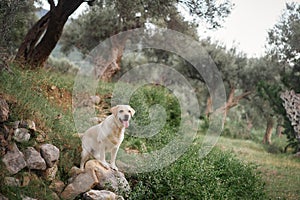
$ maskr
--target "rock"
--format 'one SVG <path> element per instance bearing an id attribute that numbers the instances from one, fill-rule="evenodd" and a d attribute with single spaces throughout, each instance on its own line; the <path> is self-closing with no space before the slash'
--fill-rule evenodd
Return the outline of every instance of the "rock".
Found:
<path id="1" fill-rule="evenodd" d="M 90 96 L 91 103 L 94 104 L 99 104 L 101 100 L 102 99 L 98 96 L 96 95 L 94 96 Z"/>
<path id="2" fill-rule="evenodd" d="M 58 169 L 58 168 L 57 164 L 54 164 L 51 168 L 47 168 L 43 173 L 44 178 L 49 181 L 53 181 L 55 179 Z"/>
<path id="3" fill-rule="evenodd" d="M 18 127 L 20 128 L 24 128 L 35 131 L 36 130 L 36 126 L 34 121 L 30 120 L 26 119 L 28 120 L 21 120 L 19 123 Z"/>
<path id="4" fill-rule="evenodd" d="M 76 177 L 75 178 L 72 183 L 69 184 L 64 190 L 61 195 L 62 198 L 65 199 L 73 199 L 80 194 L 89 190 L 94 187 L 95 183 L 97 183 L 97 180 L 95 180 L 95 176 L 94 178 L 90 173 L 83 172 L 85 173 L 81 173 Z"/>
<path id="5" fill-rule="evenodd" d="M 43 136 L 42 135 L 38 135 L 36 138 L 36 140 L 38 143 L 42 143 L 46 141 L 45 140 Z"/>
<path id="6" fill-rule="evenodd" d="M 0 99 L 0 122 L 2 122 L 7 121 L 7 120 L 9 116 L 9 107 L 6 101 L 7 100 L 5 100 L 1 98 Z"/>
<path id="7" fill-rule="evenodd" d="M 300 158 L 300 152 L 298 152 L 293 155 L 297 158 Z"/>
<path id="8" fill-rule="evenodd" d="M 0 193 L 0 200 L 10 200 L 8 198 L 4 196 Z"/>
<path id="9" fill-rule="evenodd" d="M 119 196 L 112 192 L 105 190 L 91 190 L 83 194 L 83 199 L 86 200 L 123 200 L 125 199 L 121 196 Z"/>
<path id="10" fill-rule="evenodd" d="M 59 149 L 53 145 L 51 144 L 42 144 L 40 148 L 42 157 L 44 158 L 48 167 L 53 167 L 53 166 L 55 163 L 59 158 Z"/>
<path id="11" fill-rule="evenodd" d="M 32 147 L 27 147 L 29 148 L 25 149 L 23 153 L 24 153 L 26 164 L 27 162 L 27 166 L 29 169 L 44 170 L 45 170 L 47 166 L 45 161 L 41 156 L 39 152 Z"/>
<path id="12" fill-rule="evenodd" d="M 70 179 L 70 183 L 65 189 L 62 193 L 61 197 L 65 199 L 72 199 L 80 194 L 88 191 L 93 188 L 101 189 L 110 190 L 119 194 L 127 194 L 131 191 L 128 183 L 123 173 L 111 169 L 107 169 L 102 166 L 97 160 L 90 160 L 86 163 L 84 172 L 78 173 L 81 171 L 77 167 L 73 167 L 70 173 L 74 174 L 74 177 Z"/>
<path id="13" fill-rule="evenodd" d="M 47 138 L 48 140 L 47 135 L 47 134 L 41 130 L 38 130 L 34 132 L 37 134 L 36 139 L 37 142 L 40 143 L 44 143 L 46 140 Z"/>
<path id="14" fill-rule="evenodd" d="M 29 141 L 30 137 L 29 131 L 27 129 L 23 128 L 18 128 L 14 130 L 14 134 L 13 139 L 16 140 L 16 141 L 21 143 Z"/>
<path id="15" fill-rule="evenodd" d="M 39 179 L 38 175 L 34 174 L 36 173 L 30 172 L 24 172 L 23 174 L 22 172 L 22 177 L 20 178 L 22 181 L 21 186 L 23 187 L 28 186 L 31 181 L 38 181 Z"/>
<path id="16" fill-rule="evenodd" d="M 52 90 L 56 90 L 58 88 L 54 85 L 53 85 L 49 88 Z"/>
<path id="17" fill-rule="evenodd" d="M 53 180 L 49 187 L 49 188 L 58 194 L 60 194 L 63 190 L 65 186 L 64 182 L 59 180 Z"/>
<path id="18" fill-rule="evenodd" d="M 26 161 L 25 161 L 23 153 L 19 151 L 19 150 L 16 144 L 14 143 L 13 142 L 12 148 L 3 156 L 2 160 L 5 165 L 7 169 L 11 174 L 15 174 L 19 172 L 22 169 L 26 167 Z"/>
<path id="19" fill-rule="evenodd" d="M 21 186 L 23 187 L 28 186 L 31 180 L 29 175 L 25 174 L 24 174 L 22 178 L 22 185 Z"/>
<path id="20" fill-rule="evenodd" d="M 24 195 L 21 195 L 21 199 L 24 200 L 38 200 Z"/>
<path id="21" fill-rule="evenodd" d="M 8 147 L 10 140 L 11 142 L 11 137 L 12 133 L 8 127 L 4 125 L 2 126 L 0 126 L 0 157 L 1 157 L 6 154 L 6 150 Z"/>
<path id="22" fill-rule="evenodd" d="M 93 174 L 94 173 L 98 180 L 98 183 L 96 184 L 97 188 L 110 190 L 117 193 L 118 194 L 125 193 L 125 194 L 130 192 L 130 187 L 124 175 L 124 174 L 119 171 L 114 170 L 110 169 L 106 169 L 96 160 L 90 160 L 86 163 L 85 167 L 85 171 Z"/>
<path id="23" fill-rule="evenodd" d="M 16 178 L 12 177 L 5 177 L 4 180 L 4 185 L 8 186 L 12 186 L 17 187 L 21 186 L 20 180 Z"/>

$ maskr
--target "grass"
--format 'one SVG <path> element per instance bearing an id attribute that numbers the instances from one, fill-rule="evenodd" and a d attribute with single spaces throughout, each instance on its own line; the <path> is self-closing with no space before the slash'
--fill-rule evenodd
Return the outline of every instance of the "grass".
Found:
<path id="1" fill-rule="evenodd" d="M 263 145 L 247 140 L 237 140 L 221 137 L 217 148 L 203 160 L 199 160 L 198 153 L 201 143 L 201 133 L 199 133 L 199 140 L 195 141 L 188 151 L 175 162 L 169 166 L 150 173 L 127 174 L 133 189 L 130 199 L 143 199 L 151 197 L 153 199 L 264 199 L 268 198 L 264 193 L 264 185 L 260 178 L 259 172 L 262 172 L 263 179 L 266 183 L 266 193 L 273 199 L 279 197 L 290 199 L 300 196 L 296 189 L 299 184 L 299 162 L 286 155 L 280 154 L 268 154 Z M 74 76 L 66 75 L 42 70 L 32 71 L 24 71 L 13 67 L 13 73 L 8 73 L 4 71 L 0 74 L 0 94 L 9 100 L 11 109 L 10 121 L 25 119 L 30 119 L 36 122 L 37 127 L 47 134 L 46 141 L 55 145 L 61 150 L 61 158 L 59 162 L 59 171 L 57 178 L 66 182 L 69 177 L 68 172 L 72 166 L 79 165 L 80 157 L 80 141 L 76 134 L 71 107 L 72 89 L 74 82 Z M 167 90 L 158 86 L 147 85 L 136 91 L 130 100 L 130 104 L 137 110 L 135 118 L 140 128 L 152 122 L 148 115 L 151 111 L 151 106 L 159 104 L 166 109 L 165 118 L 166 122 L 161 131 L 152 138 L 132 138 L 137 130 L 129 129 L 122 148 L 127 148 L 144 153 L 160 149 L 176 136 L 177 126 L 180 115 L 176 98 Z M 10 199 L 18 199 L 22 194 L 41 199 L 52 199 L 52 192 L 49 188 L 50 183 L 37 176 L 28 186 L 16 188 L 1 186 L 0 193 L 7 194 Z M 110 105 L 111 93 L 115 87 L 114 83 L 99 83 L 96 93 L 102 97 L 101 101 L 107 109 Z M 0 171 L 0 183 L 7 174 L 4 170 Z M 22 176 L 29 173 L 25 169 L 16 176 Z M 258 170 L 253 164 L 258 164 Z M 104 110 L 98 110 L 99 114 Z M 232 152 L 223 152 L 223 150 Z"/>
<path id="2" fill-rule="evenodd" d="M 250 140 L 235 139 L 220 137 L 217 146 L 222 149 L 230 151 L 234 154 L 241 160 L 248 163 L 253 163 L 257 164 L 258 168 L 262 175 L 262 177 L 266 184 L 266 191 L 271 199 L 300 199 L 300 192 L 299 188 L 300 182 L 300 161 L 289 154 L 273 154 L 266 151 L 266 147 L 263 145 Z"/>

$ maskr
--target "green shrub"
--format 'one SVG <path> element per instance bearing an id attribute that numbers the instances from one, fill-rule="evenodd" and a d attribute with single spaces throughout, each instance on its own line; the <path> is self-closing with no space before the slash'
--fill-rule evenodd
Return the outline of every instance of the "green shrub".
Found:
<path id="1" fill-rule="evenodd" d="M 130 100 L 130 104 L 136 111 L 134 118 L 135 123 L 136 121 L 135 127 L 130 127 L 127 131 L 130 136 L 134 136 L 139 135 L 139 138 L 133 137 L 127 137 L 124 142 L 124 145 L 131 148 L 137 148 L 141 151 L 146 151 L 142 147 L 146 148 L 149 151 L 155 150 L 159 149 L 163 147 L 168 143 L 175 137 L 178 130 L 180 124 L 181 116 L 180 106 L 178 101 L 176 97 L 167 89 L 161 86 L 149 85 L 140 88 L 134 92 Z M 151 117 L 151 109 L 153 107 L 165 113 L 165 121 L 160 121 L 159 116 L 155 117 Z M 162 127 L 155 132 L 152 128 L 157 128 L 160 124 Z M 151 133 L 151 131 L 154 136 L 148 137 Z M 149 125 L 149 129 L 145 128 Z M 142 129 L 144 133 L 140 133 Z M 144 138 L 140 138 L 141 134 Z M 158 105 L 161 107 L 154 107 Z M 156 114 L 154 111 L 152 114 Z"/>
<path id="2" fill-rule="evenodd" d="M 254 165 L 247 165 L 241 162 L 230 154 L 222 152 L 216 149 L 211 152 L 205 159 L 199 160 L 198 152 L 195 147 L 170 166 L 163 169 L 152 172 L 139 174 L 129 175 L 127 176 L 131 182 L 133 190 L 130 196 L 130 199 L 215 199 L 266 199 L 266 196 L 264 192 L 264 185 L 256 171 Z"/>
<path id="3" fill-rule="evenodd" d="M 55 58 L 51 56 L 50 56 L 48 60 L 47 61 L 47 68 L 48 68 L 52 71 L 58 72 L 66 74 L 67 73 L 73 74 L 77 73 L 78 69 L 71 61 L 66 58 Z"/>

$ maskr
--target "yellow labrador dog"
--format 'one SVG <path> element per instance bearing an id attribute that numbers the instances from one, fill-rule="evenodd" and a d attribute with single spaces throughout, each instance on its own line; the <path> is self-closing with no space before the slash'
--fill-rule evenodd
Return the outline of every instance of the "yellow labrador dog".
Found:
<path id="1" fill-rule="evenodd" d="M 117 153 L 120 145 L 124 139 L 124 135 L 125 129 L 129 126 L 129 122 L 131 118 L 134 114 L 135 110 L 128 105 L 118 105 L 111 108 L 112 114 L 107 117 L 104 121 L 97 125 L 91 127 L 83 134 L 82 139 L 82 148 L 80 168 L 83 172 L 85 163 L 88 159 L 91 154 L 95 158 L 107 169 L 109 169 L 109 165 L 105 159 L 105 152 L 111 152 L 111 160 L 110 167 L 115 170 L 118 170 L 115 163 Z"/>

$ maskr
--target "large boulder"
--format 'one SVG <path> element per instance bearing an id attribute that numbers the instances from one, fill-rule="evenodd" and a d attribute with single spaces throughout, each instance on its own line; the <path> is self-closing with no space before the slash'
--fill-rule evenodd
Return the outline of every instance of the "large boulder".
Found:
<path id="1" fill-rule="evenodd" d="M 126 195 L 130 192 L 130 188 L 128 183 L 123 173 L 111 169 L 107 169 L 102 166 L 97 160 L 89 160 L 86 164 L 83 173 L 78 168 L 76 172 L 80 172 L 79 174 L 75 174 L 71 180 L 69 185 L 65 188 L 61 195 L 62 199 L 70 199 L 74 198 L 80 194 L 89 191 L 90 189 L 109 190 L 114 192 L 118 194 L 118 195 L 122 194 Z"/>
<path id="2" fill-rule="evenodd" d="M 94 187 L 97 182 L 97 181 L 93 175 L 89 173 L 85 172 L 84 173 L 80 173 L 79 175 L 75 177 L 73 181 L 68 185 L 67 186 L 62 193 L 61 196 L 64 199 L 73 199 L 80 194 L 85 192 L 89 190 Z"/>
<path id="3" fill-rule="evenodd" d="M 85 171 L 86 171 L 93 174 L 97 177 L 98 182 L 95 186 L 99 189 L 103 189 L 108 190 L 115 192 L 119 194 L 129 193 L 130 192 L 130 188 L 128 182 L 125 177 L 123 173 L 119 171 L 104 168 L 97 160 L 90 160 L 86 163 L 85 167 Z"/>
<path id="4" fill-rule="evenodd" d="M 11 149 L 3 156 L 2 160 L 5 165 L 7 169 L 11 174 L 15 174 L 19 172 L 21 170 L 27 166 L 23 153 L 20 151 L 15 143 L 13 143 Z"/>
<path id="5" fill-rule="evenodd" d="M 52 167 L 53 167 L 56 162 L 59 158 L 59 153 L 60 153 L 59 149 L 55 146 L 51 144 L 45 144 L 41 145 L 40 149 L 42 157 L 45 159 L 47 166 L 51 168 Z"/>

